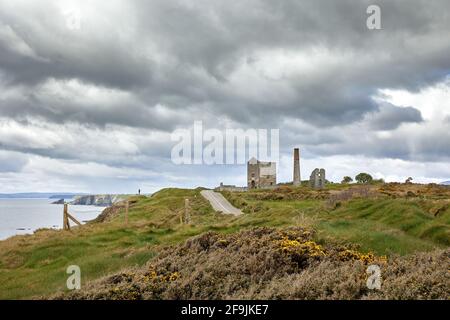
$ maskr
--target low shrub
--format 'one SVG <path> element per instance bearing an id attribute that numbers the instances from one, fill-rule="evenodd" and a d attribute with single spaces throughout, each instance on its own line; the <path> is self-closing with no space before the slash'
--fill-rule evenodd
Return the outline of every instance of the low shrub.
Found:
<path id="1" fill-rule="evenodd" d="M 361 253 L 354 248 L 329 244 L 319 244 L 314 241 L 314 232 L 301 228 L 278 229 L 268 228 L 255 228 L 233 234 L 225 235 L 209 232 L 191 239 L 180 245 L 165 248 L 158 257 L 149 261 L 145 267 L 126 270 L 122 272 L 91 283 L 81 290 L 57 295 L 52 298 L 59 299 L 449 299 L 449 286 L 448 263 L 450 256 L 450 250 L 439 250 L 432 253 L 421 253 L 411 256 L 390 258 L 378 257 L 371 253 Z M 382 270 L 382 290 L 369 290 L 366 285 L 368 275 L 366 271 L 369 264 L 377 264 Z"/>

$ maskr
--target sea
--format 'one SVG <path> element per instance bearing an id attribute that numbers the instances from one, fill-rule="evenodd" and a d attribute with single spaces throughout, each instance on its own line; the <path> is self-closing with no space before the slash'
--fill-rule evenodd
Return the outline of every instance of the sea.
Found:
<path id="1" fill-rule="evenodd" d="M 4 240 L 15 235 L 31 234 L 36 230 L 42 228 L 62 229 L 63 219 L 63 204 L 52 204 L 56 199 L 0 199 L 0 240 Z M 69 213 L 82 223 L 95 219 L 105 208 L 94 206 L 79 206 L 69 205 Z"/>

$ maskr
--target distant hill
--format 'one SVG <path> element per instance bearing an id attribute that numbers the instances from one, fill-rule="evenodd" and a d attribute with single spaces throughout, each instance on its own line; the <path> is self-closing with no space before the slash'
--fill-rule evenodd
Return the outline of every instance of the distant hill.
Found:
<path id="1" fill-rule="evenodd" d="M 57 193 L 41 193 L 36 192 L 32 193 L 20 193 L 4 194 L 0 194 L 0 199 L 64 199 L 71 199 L 75 197 L 76 196 L 83 195 L 85 194 L 79 193 L 63 193 L 65 194 Z"/>
<path id="2" fill-rule="evenodd" d="M 78 196 L 82 196 L 82 194 L 55 194 L 57 195 L 53 195 L 48 198 L 50 199 L 72 199 Z"/>
<path id="3" fill-rule="evenodd" d="M 443 185 L 450 185 L 450 181 L 445 181 L 440 183 Z"/>

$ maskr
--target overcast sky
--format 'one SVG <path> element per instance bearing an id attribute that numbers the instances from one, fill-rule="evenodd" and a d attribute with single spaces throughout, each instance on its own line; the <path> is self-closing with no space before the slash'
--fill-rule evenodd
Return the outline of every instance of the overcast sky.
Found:
<path id="1" fill-rule="evenodd" d="M 438 182 L 450 179 L 450 0 L 349 1 L 251 0 L 230 1 L 194 0 L 107 1 L 21 0 L 0 0 L 0 193 L 28 191 L 113 193 L 134 192 L 140 187 L 146 193 L 168 186 L 216 186 L 222 181 L 227 184 L 246 185 L 246 166 L 174 165 L 170 158 L 173 143 L 169 137 L 175 129 L 191 127 L 195 121 L 203 121 L 205 128 L 280 128 L 280 144 L 279 181 L 292 180 L 292 147 L 301 147 L 301 173 L 304 180 L 315 167 L 326 168 L 328 180 L 340 181 L 343 176 L 366 172 L 389 181 L 403 181 L 410 176 L 417 182 Z M 381 6 L 382 30 L 368 30 L 366 9 L 371 3 Z"/>

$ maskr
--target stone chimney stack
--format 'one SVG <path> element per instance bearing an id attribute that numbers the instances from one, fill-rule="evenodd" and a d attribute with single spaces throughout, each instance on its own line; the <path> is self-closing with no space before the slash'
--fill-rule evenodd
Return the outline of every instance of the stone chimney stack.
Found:
<path id="1" fill-rule="evenodd" d="M 300 167 L 300 161 L 299 148 L 295 148 L 294 151 L 294 157 L 293 176 L 293 185 L 296 186 L 300 185 L 301 184 Z"/>

